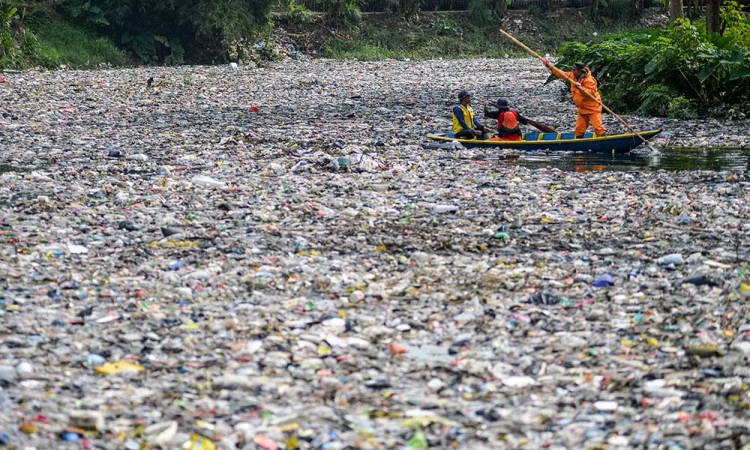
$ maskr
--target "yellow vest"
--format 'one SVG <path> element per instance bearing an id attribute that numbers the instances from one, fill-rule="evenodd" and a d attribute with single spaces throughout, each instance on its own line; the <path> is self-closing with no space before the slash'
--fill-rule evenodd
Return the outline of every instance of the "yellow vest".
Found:
<path id="1" fill-rule="evenodd" d="M 470 106 L 459 105 L 463 113 L 463 118 L 469 129 L 474 130 L 474 120 L 475 114 L 473 108 Z M 454 112 L 453 117 L 453 130 L 454 135 L 464 130 Z"/>

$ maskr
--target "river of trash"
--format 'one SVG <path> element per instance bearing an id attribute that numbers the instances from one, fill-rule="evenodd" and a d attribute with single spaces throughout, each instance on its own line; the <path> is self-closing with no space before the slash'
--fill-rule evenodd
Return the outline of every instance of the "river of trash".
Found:
<path id="1" fill-rule="evenodd" d="M 502 96 L 529 118 L 572 130 L 576 111 L 557 82 L 545 86 L 546 73 L 537 61 L 521 60 L 408 61 L 288 61 L 267 66 L 150 68 L 5 74 L 0 89 L 0 275 L 0 447 L 19 449 L 557 449 L 750 449 L 748 280 L 748 181 L 745 171 L 585 172 L 507 164 L 503 150 L 423 149 L 423 135 L 450 129 L 450 109 L 460 88 L 475 92 L 475 109 Z M 625 116 L 636 128 L 665 128 L 656 145 L 748 146 L 748 121 L 673 121 Z M 618 122 L 606 115 L 604 124 L 617 133 Z"/>

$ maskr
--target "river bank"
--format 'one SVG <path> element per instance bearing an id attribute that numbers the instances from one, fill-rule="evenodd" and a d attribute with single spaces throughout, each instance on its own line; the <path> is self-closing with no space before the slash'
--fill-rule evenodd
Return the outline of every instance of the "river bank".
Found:
<path id="1" fill-rule="evenodd" d="M 553 168 L 530 169 L 485 158 L 491 151 L 426 151 L 419 146 L 425 133 L 449 129 L 450 108 L 460 88 L 476 91 L 475 107 L 502 96 L 527 116 L 563 129 L 573 129 L 575 108 L 533 60 L 498 60 L 345 62 L 322 60 L 287 61 L 262 67 L 193 67 L 7 74 L 1 87 L 0 154 L 11 170 L 0 175 L 2 295 L 0 313 L 0 437 L 12 447 L 73 448 L 83 439 L 99 448 L 179 447 L 204 435 L 220 448 L 507 448 L 672 447 L 742 448 L 750 435 L 744 415 L 748 407 L 747 266 L 748 197 L 745 172 L 566 172 Z M 658 145 L 748 146 L 747 121 L 668 121 L 628 116 L 635 128 L 665 128 Z M 604 117 L 611 132 L 618 132 L 617 121 Z"/>

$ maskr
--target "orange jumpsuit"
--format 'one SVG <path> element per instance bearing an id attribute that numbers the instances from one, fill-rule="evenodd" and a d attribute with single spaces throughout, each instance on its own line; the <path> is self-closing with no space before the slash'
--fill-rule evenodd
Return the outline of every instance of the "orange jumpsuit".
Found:
<path id="1" fill-rule="evenodd" d="M 598 89 L 598 82 L 591 73 L 590 68 L 584 67 L 585 75 L 579 80 L 576 79 L 572 71 L 563 73 L 571 80 L 571 92 L 578 111 L 578 116 L 575 129 L 575 136 L 579 137 L 583 136 L 590 123 L 593 128 L 596 136 L 602 136 L 606 133 L 606 129 L 603 124 L 602 119 L 602 113 L 601 98 Z M 600 102 L 595 102 L 579 90 L 580 89 L 573 84 L 577 81 L 581 83 L 582 88 L 594 96 Z"/>

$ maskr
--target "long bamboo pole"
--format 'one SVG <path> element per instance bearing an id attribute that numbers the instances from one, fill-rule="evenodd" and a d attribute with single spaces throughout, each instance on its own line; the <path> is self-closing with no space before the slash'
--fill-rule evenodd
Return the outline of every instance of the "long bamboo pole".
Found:
<path id="1" fill-rule="evenodd" d="M 543 57 L 504 30 L 500 29 L 500 33 L 530 54 L 543 62 L 549 63 L 548 67 L 551 72 L 560 79 L 570 81 L 563 71 L 551 64 Z M 595 97 L 590 93 L 581 87 L 578 87 L 579 90 L 591 99 L 601 105 L 603 109 L 604 109 L 616 118 L 629 130 L 637 136 L 650 148 L 654 151 L 656 150 L 640 133 L 633 128 L 621 117 L 615 113 L 600 100 Z"/>

